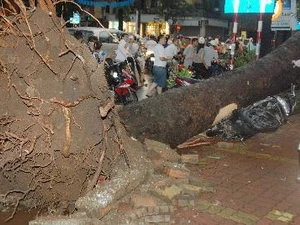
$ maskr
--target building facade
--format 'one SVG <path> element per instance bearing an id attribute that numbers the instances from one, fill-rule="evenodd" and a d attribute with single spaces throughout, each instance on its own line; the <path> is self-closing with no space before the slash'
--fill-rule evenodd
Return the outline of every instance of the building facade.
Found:
<path id="1" fill-rule="evenodd" d="M 220 0 L 185 0 L 194 6 L 195 10 L 192 15 L 186 16 L 168 16 L 167 10 L 163 13 L 158 11 L 160 4 L 160 0 L 136 0 L 137 4 L 129 8 L 131 12 L 127 10 L 123 20 L 122 21 L 122 27 L 125 32 L 134 33 L 138 33 L 142 36 L 150 35 L 169 34 L 175 32 L 182 35 L 191 36 L 214 36 L 219 35 L 223 37 L 227 36 L 229 27 L 229 22 L 221 17 L 219 12 L 221 11 L 220 5 Z M 119 12 L 118 8 L 111 8 L 107 7 L 103 8 L 97 7 L 92 8 L 91 5 L 88 11 L 92 12 L 95 17 L 100 18 L 106 24 L 108 28 L 120 28 Z M 210 9 L 208 11 L 204 8 Z"/>

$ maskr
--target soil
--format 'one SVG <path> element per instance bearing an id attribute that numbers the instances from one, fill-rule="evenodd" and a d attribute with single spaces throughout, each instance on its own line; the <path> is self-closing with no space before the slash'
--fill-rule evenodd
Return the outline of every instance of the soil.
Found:
<path id="1" fill-rule="evenodd" d="M 55 17 L 43 4 L 43 10 L 39 7 L 26 11 L 21 11 L 17 17 L 11 15 L 1 21 L 1 28 L 6 31 L 1 32 L 0 41 L 0 170 L 0 211 L 7 211 L 11 218 L 17 210 L 24 208 L 39 208 L 41 213 L 59 212 L 66 207 L 65 202 L 72 202 L 95 186 L 100 175 L 105 179 L 110 179 L 117 170 L 125 170 L 129 168 L 128 158 L 135 160 L 135 152 L 141 148 L 140 144 L 130 139 L 120 123 L 116 110 L 113 97 L 108 90 L 107 84 L 103 71 L 103 65 L 98 64 L 86 47 L 73 37 L 69 35 L 64 27 L 65 22 Z M 23 5 L 23 1 L 17 0 L 18 5 Z"/>

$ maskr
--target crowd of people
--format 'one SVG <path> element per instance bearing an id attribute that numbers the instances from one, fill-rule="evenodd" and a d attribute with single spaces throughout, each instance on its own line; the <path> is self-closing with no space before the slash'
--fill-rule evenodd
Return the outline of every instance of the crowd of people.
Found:
<path id="1" fill-rule="evenodd" d="M 163 35 L 156 37 L 152 35 L 147 38 L 142 39 L 138 36 L 124 33 L 120 39 L 117 47 L 115 61 L 120 62 L 127 62 L 130 66 L 136 78 L 137 83 L 139 87 L 143 85 L 146 80 L 145 77 L 145 58 L 146 52 L 150 52 L 154 54 L 154 61 L 152 71 L 152 82 L 149 81 L 146 96 L 151 97 L 157 94 L 161 94 L 166 86 L 167 76 L 167 68 L 178 63 L 182 63 L 184 68 L 188 69 L 193 68 L 195 74 L 195 78 L 201 78 L 208 79 L 214 72 L 213 62 L 218 62 L 219 58 L 219 55 L 227 53 L 231 46 L 230 40 L 223 42 L 221 42 L 219 37 L 211 38 L 212 37 L 204 38 L 206 37 L 193 38 L 189 44 L 185 47 L 182 46 L 180 36 L 174 37 Z M 85 43 L 99 63 L 103 62 L 107 53 L 101 50 L 102 43 L 92 36 L 89 39 L 87 43 Z M 235 45 L 235 50 L 239 55 L 246 48 L 252 51 L 256 50 L 252 38 L 244 40 L 239 37 Z M 83 41 L 82 34 L 78 33 L 73 35 L 78 39 Z"/>

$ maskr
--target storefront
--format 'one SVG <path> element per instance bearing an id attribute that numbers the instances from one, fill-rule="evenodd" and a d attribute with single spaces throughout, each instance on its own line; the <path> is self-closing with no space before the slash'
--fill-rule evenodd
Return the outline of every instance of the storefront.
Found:
<path id="1" fill-rule="evenodd" d="M 169 27 L 168 23 L 163 20 L 159 15 L 155 15 L 146 14 L 142 15 L 141 14 L 140 27 L 140 34 L 141 36 L 154 35 L 156 36 L 160 34 L 169 34 Z M 125 31 L 129 33 L 136 33 L 137 27 L 137 22 L 136 15 L 132 15 L 129 17 L 132 19 L 128 22 L 124 22 L 123 26 Z M 112 21 L 111 24 L 113 24 Z"/>

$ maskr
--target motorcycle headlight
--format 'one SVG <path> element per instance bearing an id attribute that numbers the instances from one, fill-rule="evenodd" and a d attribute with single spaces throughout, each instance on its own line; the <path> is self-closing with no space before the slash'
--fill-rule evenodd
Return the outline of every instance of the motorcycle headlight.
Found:
<path id="1" fill-rule="evenodd" d="M 118 73 L 117 72 L 113 72 L 112 76 L 115 78 L 118 78 Z"/>
<path id="2" fill-rule="evenodd" d="M 155 57 L 150 57 L 150 61 L 154 62 L 155 61 Z"/>

